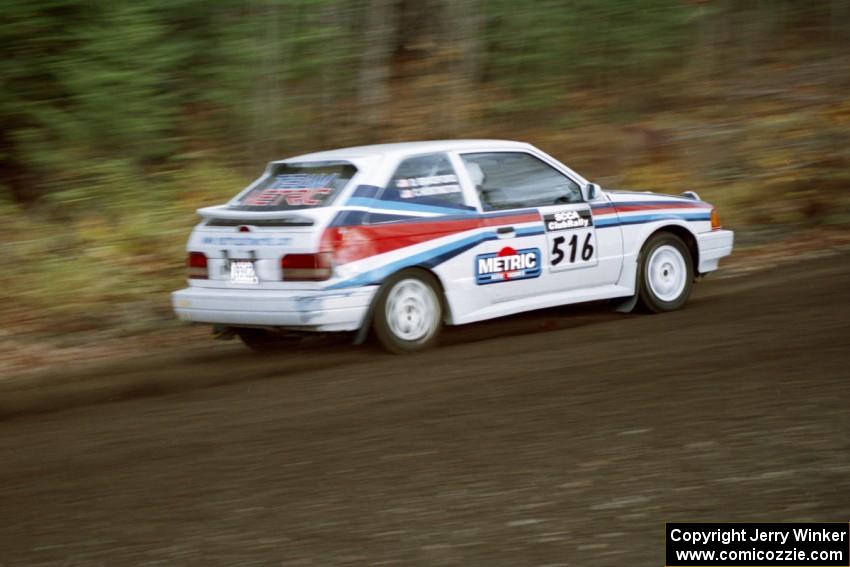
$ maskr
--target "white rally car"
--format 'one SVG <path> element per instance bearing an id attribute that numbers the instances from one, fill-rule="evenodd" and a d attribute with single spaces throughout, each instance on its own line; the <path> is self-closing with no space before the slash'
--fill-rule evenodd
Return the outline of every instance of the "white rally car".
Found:
<path id="1" fill-rule="evenodd" d="M 604 190 L 529 144 L 495 139 L 404 143 L 358 147 L 309 154 L 270 163 L 262 176 L 226 204 L 198 210 L 203 221 L 194 229 L 188 243 L 189 287 L 173 293 L 173 306 L 180 319 L 214 325 L 221 335 L 239 335 L 248 346 L 258 350 L 274 348 L 305 332 L 356 331 L 361 341 L 371 328 L 388 351 L 413 352 L 433 344 L 443 324 L 458 325 L 551 306 L 606 299 L 621 299 L 621 310 L 639 305 L 651 312 L 671 311 L 686 303 L 695 278 L 717 269 L 719 259 L 732 253 L 733 232 L 721 229 L 715 209 L 690 191 L 679 196 Z"/>

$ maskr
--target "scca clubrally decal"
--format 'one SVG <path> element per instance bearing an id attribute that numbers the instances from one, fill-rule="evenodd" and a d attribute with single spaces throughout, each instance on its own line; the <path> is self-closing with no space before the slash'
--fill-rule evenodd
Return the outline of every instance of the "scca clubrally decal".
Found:
<path id="1" fill-rule="evenodd" d="M 544 215 L 544 221 L 545 229 L 549 232 L 589 227 L 593 225 L 591 210 L 584 210 L 576 210 L 560 211 Z"/>
<path id="2" fill-rule="evenodd" d="M 536 248 L 532 248 L 516 250 L 510 247 L 504 247 L 499 252 L 476 255 L 476 283 L 480 285 L 525 279 L 538 277 L 541 273 L 540 250 Z"/>

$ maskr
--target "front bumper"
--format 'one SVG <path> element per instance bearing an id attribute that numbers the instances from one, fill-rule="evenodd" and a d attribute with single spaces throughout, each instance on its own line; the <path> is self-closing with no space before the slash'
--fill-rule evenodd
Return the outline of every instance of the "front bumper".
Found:
<path id="1" fill-rule="evenodd" d="M 240 326 L 270 326 L 309 331 L 356 331 L 363 323 L 373 297 L 377 290 L 377 286 L 366 286 L 350 290 L 309 291 L 221 289 L 190 287 L 172 293 L 172 305 L 179 319 L 193 322 Z"/>
<path id="2" fill-rule="evenodd" d="M 731 254 L 734 242 L 734 232 L 727 230 L 712 230 L 714 231 L 698 234 L 696 235 L 699 252 L 699 263 L 697 270 L 700 274 L 716 270 L 718 266 L 719 259 Z"/>

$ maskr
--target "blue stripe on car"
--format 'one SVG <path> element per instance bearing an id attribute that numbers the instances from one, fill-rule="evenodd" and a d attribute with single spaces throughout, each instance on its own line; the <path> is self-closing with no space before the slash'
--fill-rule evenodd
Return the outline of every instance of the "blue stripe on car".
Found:
<path id="1" fill-rule="evenodd" d="M 710 220 L 710 212 L 695 212 L 693 213 L 664 213 L 618 217 L 599 219 L 594 219 L 594 224 L 599 228 L 606 228 L 615 226 L 626 225 L 639 224 L 664 220 L 671 220 L 706 221 Z"/>
<path id="2" fill-rule="evenodd" d="M 469 206 L 463 203 L 452 203 L 443 198 L 430 196 L 408 197 L 402 197 L 398 189 L 388 188 L 383 188 L 371 185 L 359 185 L 345 204 L 354 205 L 356 200 L 363 199 L 368 199 L 388 203 L 409 205 L 412 204 L 426 206 L 438 207 L 441 209 L 450 209 L 455 212 L 464 211 L 475 211 L 475 207 Z"/>
<path id="3" fill-rule="evenodd" d="M 325 289 L 337 289 L 377 284 L 386 277 L 404 268 L 418 266 L 432 268 L 484 242 L 498 239 L 498 234 L 491 229 L 424 251 L 402 258 L 343 281 L 330 285 Z M 698 212 L 671 212 L 607 218 L 594 218 L 595 228 L 609 228 L 624 225 L 640 224 L 665 220 L 709 221 L 711 216 L 707 210 Z M 334 226 L 364 224 L 367 213 L 360 211 L 341 211 L 331 224 Z M 516 237 L 522 237 L 544 234 L 543 224 L 516 229 Z M 507 211 L 477 215 L 481 217 L 494 217 L 514 215 L 537 210 L 529 209 L 520 211 Z M 451 219 L 446 216 L 411 219 L 399 215 L 397 220 L 405 220 L 409 222 L 419 222 Z M 451 215 L 457 219 L 468 219 L 472 214 Z M 349 217 L 356 212 L 360 214 Z M 378 215 L 391 217 L 395 215 Z M 371 213 L 369 220 L 374 219 Z"/>
<path id="4" fill-rule="evenodd" d="M 483 242 L 498 239 L 497 231 L 488 231 L 471 235 L 464 238 L 403 258 L 329 286 L 325 289 L 338 289 L 379 283 L 386 277 L 404 268 L 416 266 L 423 266 L 432 268 Z M 542 225 L 523 227 L 516 230 L 516 237 L 539 235 L 544 233 Z"/>
<path id="5" fill-rule="evenodd" d="M 421 204 L 410 202 L 406 202 L 390 201 L 379 199 L 359 197 L 352 197 L 346 203 L 346 205 L 353 206 L 357 206 L 390 211 L 405 211 L 425 213 L 456 214 L 460 213 L 464 210 L 468 210 L 470 214 L 478 214 L 472 209 L 462 209 L 446 206 L 440 206 Z"/>

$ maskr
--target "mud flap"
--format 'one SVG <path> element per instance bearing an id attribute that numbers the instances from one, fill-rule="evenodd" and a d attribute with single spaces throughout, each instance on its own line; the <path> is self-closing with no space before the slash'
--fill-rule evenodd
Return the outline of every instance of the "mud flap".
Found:
<path id="1" fill-rule="evenodd" d="M 365 315 L 363 323 L 356 333 L 352 345 L 361 345 L 365 343 L 368 337 L 371 326 L 371 320 L 373 312 L 373 308 L 370 306 L 366 316 Z"/>
<path id="2" fill-rule="evenodd" d="M 636 306 L 638 302 L 638 293 L 630 297 L 619 300 L 615 305 L 615 311 L 622 313 L 629 313 L 633 311 Z"/>
<path id="3" fill-rule="evenodd" d="M 371 329 L 374 312 L 377 302 L 383 288 L 383 283 L 378 289 L 373 298 L 364 316 L 360 326 L 356 333 L 352 345 L 361 345 L 365 343 L 369 335 Z"/>

